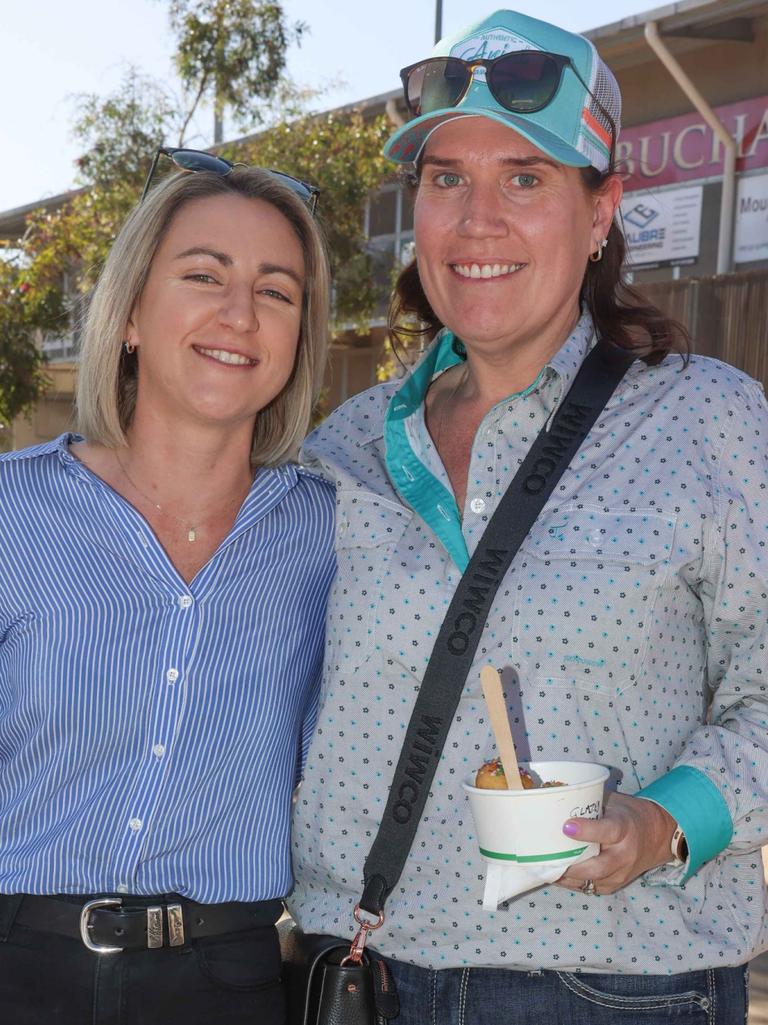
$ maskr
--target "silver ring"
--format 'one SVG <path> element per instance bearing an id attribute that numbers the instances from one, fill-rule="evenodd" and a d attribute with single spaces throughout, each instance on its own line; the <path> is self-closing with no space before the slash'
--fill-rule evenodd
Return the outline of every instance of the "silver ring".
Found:
<path id="1" fill-rule="evenodd" d="M 596 896 L 597 892 L 595 884 L 592 879 L 586 879 L 580 888 L 582 893 L 588 896 Z"/>

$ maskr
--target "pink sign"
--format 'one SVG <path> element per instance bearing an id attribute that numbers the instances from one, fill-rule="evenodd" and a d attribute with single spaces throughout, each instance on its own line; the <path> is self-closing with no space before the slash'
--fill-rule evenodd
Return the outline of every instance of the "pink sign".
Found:
<path id="1" fill-rule="evenodd" d="M 696 113 L 689 114 L 631 127 L 621 131 L 617 148 L 617 162 L 626 169 L 625 189 L 629 191 L 719 176 L 723 174 L 723 147 L 708 124 Z M 768 95 L 714 108 L 715 113 L 738 144 L 737 172 L 768 166 Z"/>

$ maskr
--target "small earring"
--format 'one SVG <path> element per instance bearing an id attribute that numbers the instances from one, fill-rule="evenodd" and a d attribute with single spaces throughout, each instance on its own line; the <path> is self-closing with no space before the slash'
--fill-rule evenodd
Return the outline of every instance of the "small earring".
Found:
<path id="1" fill-rule="evenodd" d="M 589 255 L 589 260 L 594 263 L 600 262 L 603 257 L 603 251 L 608 244 L 608 240 L 604 239 L 598 246 L 597 250 Z"/>
<path id="2" fill-rule="evenodd" d="M 135 351 L 135 346 L 126 340 L 122 342 L 125 353 L 129 355 L 133 354 Z"/>

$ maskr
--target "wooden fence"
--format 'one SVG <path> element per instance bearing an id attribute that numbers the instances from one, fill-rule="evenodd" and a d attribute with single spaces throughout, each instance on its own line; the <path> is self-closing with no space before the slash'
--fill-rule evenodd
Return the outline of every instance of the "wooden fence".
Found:
<path id="1" fill-rule="evenodd" d="M 768 392 L 768 271 L 754 271 L 696 279 L 685 279 L 642 285 L 642 291 L 654 304 L 685 325 L 691 334 L 694 352 L 713 357 L 738 367 L 762 383 Z"/>

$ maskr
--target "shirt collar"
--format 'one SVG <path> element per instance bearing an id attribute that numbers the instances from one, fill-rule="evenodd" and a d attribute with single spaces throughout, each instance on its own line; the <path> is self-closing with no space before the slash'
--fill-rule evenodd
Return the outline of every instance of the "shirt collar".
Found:
<path id="1" fill-rule="evenodd" d="M 404 382 L 391 398 L 386 419 L 403 420 L 411 416 L 424 402 L 427 390 L 434 379 L 446 370 L 464 360 L 462 343 L 447 329 L 442 329 L 435 338 L 421 358 L 414 366 Z M 544 368 L 552 371 L 559 381 L 558 403 L 570 388 L 583 361 L 596 340 L 593 323 L 589 313 L 585 312 L 561 347 L 547 363 Z M 381 437 L 380 431 L 370 437 Z M 541 374 L 536 383 L 542 379 Z"/>
<path id="2" fill-rule="evenodd" d="M 236 537 L 266 515 L 296 485 L 298 478 L 297 467 L 292 463 L 285 463 L 275 467 L 261 467 L 256 470 L 253 482 L 239 511 L 228 540 Z M 36 449 L 40 454 L 57 452 L 69 470 L 79 475 L 91 483 L 97 482 L 103 487 L 109 487 L 69 451 L 69 444 L 84 440 L 83 435 L 66 433 Z"/>
<path id="3" fill-rule="evenodd" d="M 560 348 L 554 355 L 547 365 L 553 370 L 559 379 L 560 388 L 558 403 L 569 390 L 585 358 L 597 340 L 591 316 L 588 312 L 584 312 L 571 333 Z"/>

